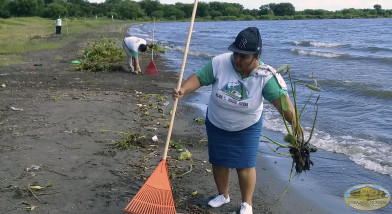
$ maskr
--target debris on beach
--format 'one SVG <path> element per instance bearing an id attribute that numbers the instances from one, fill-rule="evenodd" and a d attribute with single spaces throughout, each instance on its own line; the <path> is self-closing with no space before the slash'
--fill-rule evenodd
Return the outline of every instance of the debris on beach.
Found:
<path id="1" fill-rule="evenodd" d="M 24 109 L 23 108 L 19 108 L 11 106 L 11 108 L 10 106 L 11 110 L 16 111 L 23 111 Z"/>
<path id="2" fill-rule="evenodd" d="M 178 160 L 183 160 L 181 161 L 187 160 L 191 160 L 192 156 L 192 155 L 187 148 L 184 152 L 181 152 L 180 157 L 179 155 Z"/>
<path id="3" fill-rule="evenodd" d="M 123 135 L 123 139 L 119 141 L 113 142 L 115 143 L 111 143 L 108 145 L 113 145 L 117 147 L 117 148 L 121 150 L 126 149 L 133 148 L 136 146 L 143 146 L 145 147 L 146 140 L 146 136 L 129 132 L 130 131 L 125 131 L 119 132 L 121 131 L 114 131 L 101 129 L 99 130 L 103 133 L 106 132 L 110 132 Z"/>
<path id="4" fill-rule="evenodd" d="M 28 168 L 26 168 L 27 173 L 28 172 L 34 170 L 39 170 L 40 168 L 40 166 L 38 165 L 33 165 L 35 164 L 32 165 Z"/>
<path id="5" fill-rule="evenodd" d="M 194 118 L 194 121 L 199 125 L 204 125 L 205 124 L 205 120 L 202 118 Z"/>
<path id="6" fill-rule="evenodd" d="M 153 141 L 156 142 L 158 141 L 158 138 L 155 134 L 152 138 Z"/>
<path id="7" fill-rule="evenodd" d="M 37 209 L 39 207 L 37 206 L 32 205 L 32 206 L 25 207 L 25 210 L 29 211 L 33 211 Z"/>

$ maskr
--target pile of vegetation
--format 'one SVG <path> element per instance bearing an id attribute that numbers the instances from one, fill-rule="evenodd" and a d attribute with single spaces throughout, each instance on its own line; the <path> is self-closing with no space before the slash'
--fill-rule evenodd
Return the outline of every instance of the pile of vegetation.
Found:
<path id="1" fill-rule="evenodd" d="M 165 53 L 167 51 L 166 48 L 163 47 L 161 43 L 161 41 L 160 43 L 159 41 L 155 43 L 153 47 L 153 50 L 156 51 L 163 53 Z"/>
<path id="2" fill-rule="evenodd" d="M 110 40 L 101 39 L 93 44 L 90 48 L 84 51 L 80 63 L 73 67 L 71 70 L 77 70 L 99 72 L 106 72 L 115 70 L 119 70 L 123 69 L 121 64 L 124 62 L 125 56 L 124 51 L 121 49 L 116 47 L 114 41 Z"/>

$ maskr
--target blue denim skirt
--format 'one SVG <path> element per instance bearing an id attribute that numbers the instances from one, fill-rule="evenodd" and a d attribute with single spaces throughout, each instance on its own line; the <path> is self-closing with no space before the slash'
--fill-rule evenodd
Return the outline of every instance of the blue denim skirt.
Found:
<path id="1" fill-rule="evenodd" d="M 256 161 L 260 139 L 260 135 L 262 130 L 262 115 L 260 120 L 253 125 L 245 129 L 238 131 L 227 131 L 219 128 L 215 126 L 209 121 L 207 116 L 205 123 L 207 132 L 208 142 L 209 162 L 213 165 L 230 168 L 252 168 L 256 166 Z"/>

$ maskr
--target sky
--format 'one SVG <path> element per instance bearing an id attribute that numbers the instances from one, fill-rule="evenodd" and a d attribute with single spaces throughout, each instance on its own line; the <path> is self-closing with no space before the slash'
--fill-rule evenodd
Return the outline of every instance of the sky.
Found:
<path id="1" fill-rule="evenodd" d="M 346 8 L 365 9 L 373 9 L 374 4 L 380 4 L 382 7 L 382 9 L 392 9 L 392 0 L 241 0 L 199 0 L 199 2 L 207 2 L 216 1 L 232 3 L 238 3 L 244 6 L 245 9 L 258 9 L 262 5 L 273 3 L 292 3 L 297 11 L 308 9 L 324 9 L 330 11 L 341 10 Z M 176 2 L 189 3 L 194 3 L 194 0 L 160 0 L 160 4 L 175 4 Z M 93 2 L 100 3 L 106 0 L 88 0 L 89 2 Z"/>

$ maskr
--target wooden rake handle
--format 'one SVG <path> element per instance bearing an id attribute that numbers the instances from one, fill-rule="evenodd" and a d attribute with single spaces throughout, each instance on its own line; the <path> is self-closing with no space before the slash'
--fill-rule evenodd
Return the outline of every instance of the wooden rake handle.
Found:
<path id="1" fill-rule="evenodd" d="M 155 24 L 155 16 L 154 18 L 153 21 L 154 19 L 153 26 L 153 34 L 152 41 L 152 45 L 154 45 L 154 38 Z M 151 53 L 152 60 L 153 62 L 153 51 L 154 53 L 153 49 L 154 50 L 152 47 L 151 51 L 152 49 L 152 55 Z"/>
<path id="2" fill-rule="evenodd" d="M 177 87 L 177 90 L 180 90 L 182 83 L 183 75 L 185 67 L 187 56 L 189 48 L 190 41 L 192 33 L 193 26 L 195 18 L 198 1 L 199 0 L 195 0 L 193 8 L 192 16 L 190 24 L 186 46 L 183 59 L 182 64 L 181 70 Z M 164 159 L 168 158 L 167 157 L 168 149 L 171 137 L 172 130 L 176 113 L 177 106 L 178 102 L 178 98 L 176 98 L 174 104 L 173 109 L 171 117 L 171 120 L 167 137 L 165 147 L 163 158 Z"/>

